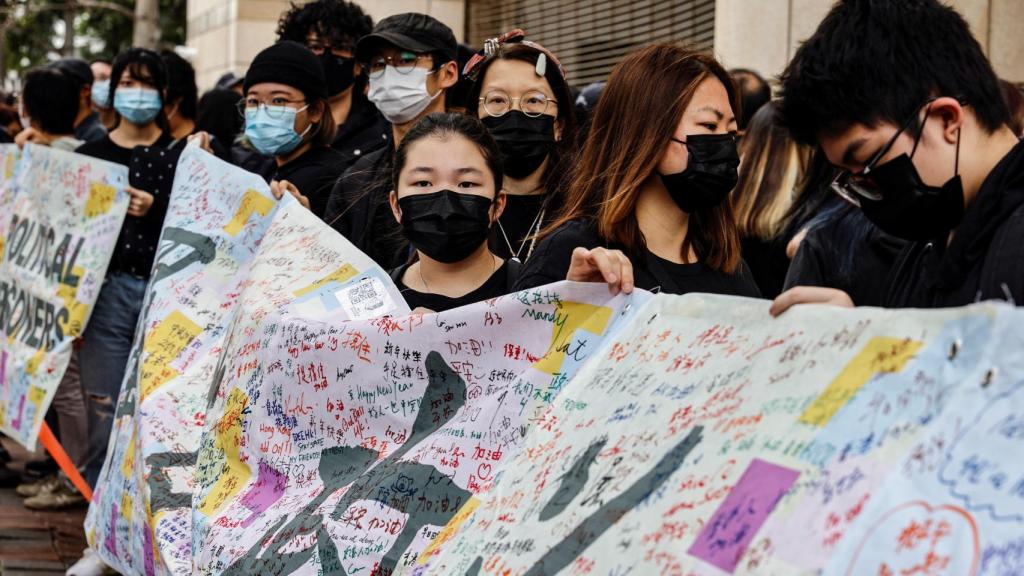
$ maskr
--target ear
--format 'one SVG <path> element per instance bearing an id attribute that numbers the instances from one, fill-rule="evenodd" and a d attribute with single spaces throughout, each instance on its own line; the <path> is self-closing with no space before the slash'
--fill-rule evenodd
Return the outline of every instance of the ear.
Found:
<path id="1" fill-rule="evenodd" d="M 401 211 L 398 205 L 398 200 L 397 193 L 394 189 L 389 194 L 389 202 L 393 215 L 397 222 L 401 223 Z"/>
<path id="2" fill-rule="evenodd" d="M 554 127 L 554 138 L 557 143 L 561 141 L 564 128 L 564 122 L 561 120 L 556 120 Z"/>
<path id="3" fill-rule="evenodd" d="M 958 136 L 965 119 L 965 111 L 962 104 L 955 98 L 951 97 L 940 97 L 931 104 L 929 115 L 935 115 L 943 120 L 943 137 L 948 143 L 953 144 L 957 141 Z"/>
<path id="4" fill-rule="evenodd" d="M 448 89 L 452 87 L 457 83 L 459 77 L 457 61 L 449 61 L 442 66 L 440 70 L 440 87 L 443 89 Z"/>
<path id="5" fill-rule="evenodd" d="M 507 200 L 507 194 L 503 189 L 498 191 L 492 208 L 493 212 L 492 221 L 492 226 L 500 218 L 506 206 Z"/>

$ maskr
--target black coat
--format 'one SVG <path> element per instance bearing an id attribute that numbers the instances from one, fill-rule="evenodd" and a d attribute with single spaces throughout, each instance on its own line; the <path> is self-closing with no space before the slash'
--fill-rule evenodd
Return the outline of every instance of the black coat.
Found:
<path id="1" fill-rule="evenodd" d="M 386 270 L 394 269 L 408 261 L 410 254 L 409 244 L 402 234 L 401 229 L 390 208 L 389 195 L 393 188 L 392 175 L 394 152 L 390 145 L 363 157 L 344 173 L 335 185 L 329 197 L 324 220 Z"/>
<path id="2" fill-rule="evenodd" d="M 948 246 L 942 240 L 912 243 L 898 258 L 887 306 L 925 308 L 954 307 L 987 300 L 1011 300 L 1018 305 L 1024 305 L 1024 143 L 1018 143 L 999 163 L 988 176 L 966 211 L 964 218 Z"/>

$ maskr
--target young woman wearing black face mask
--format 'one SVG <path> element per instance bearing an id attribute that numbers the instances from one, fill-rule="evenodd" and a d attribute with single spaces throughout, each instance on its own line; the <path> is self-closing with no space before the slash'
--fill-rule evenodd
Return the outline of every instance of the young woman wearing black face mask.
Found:
<path id="1" fill-rule="evenodd" d="M 614 70 L 595 111 L 592 126 L 562 213 L 543 233 L 535 254 L 524 268 L 516 289 L 525 289 L 565 278 L 572 266 L 587 260 L 596 260 L 589 273 L 567 275 L 570 280 L 605 280 L 628 291 L 627 280 L 633 279 L 637 287 L 677 294 L 705 292 L 756 297 L 760 294 L 740 256 L 739 240 L 728 195 L 737 180 L 738 157 L 735 143 L 737 95 L 729 75 L 712 57 L 670 45 L 654 45 L 630 54 Z M 627 274 L 625 268 L 631 260 L 636 274 Z M 610 276 L 606 269 L 609 262 L 614 269 Z"/>
<path id="2" fill-rule="evenodd" d="M 507 195 L 501 190 L 502 174 L 497 146 L 479 121 L 466 115 L 447 113 L 434 113 L 425 117 L 404 138 L 396 153 L 393 190 L 390 196 L 391 209 L 415 251 L 414 261 L 392 271 L 391 274 L 411 309 L 439 312 L 508 293 L 517 276 L 518 265 L 496 256 L 488 246 L 487 239 L 492 227 L 504 208 Z"/>
<path id="3" fill-rule="evenodd" d="M 469 110 L 474 110 L 497 142 L 501 151 L 504 175 L 503 187 L 508 195 L 506 209 L 497 222 L 491 241 L 492 250 L 501 257 L 525 262 L 535 250 L 538 232 L 552 221 L 558 202 L 552 200 L 560 195 L 576 130 L 573 101 L 563 70 L 554 55 L 541 46 L 524 40 L 522 30 L 514 30 L 488 42 L 487 47 L 466 65 L 465 76 L 474 81 L 468 97 Z"/>

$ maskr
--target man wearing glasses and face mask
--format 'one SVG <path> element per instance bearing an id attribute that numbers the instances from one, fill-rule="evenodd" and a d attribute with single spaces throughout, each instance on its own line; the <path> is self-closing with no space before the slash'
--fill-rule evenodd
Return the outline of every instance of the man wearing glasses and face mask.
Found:
<path id="1" fill-rule="evenodd" d="M 884 232 L 911 241 L 891 270 L 886 306 L 928 308 L 961 306 L 982 300 L 998 299 L 1024 304 L 1024 147 L 1007 125 L 1010 119 L 995 73 L 961 15 L 936 0 L 844 1 L 836 5 L 782 74 L 781 118 L 797 139 L 820 145 L 829 161 L 842 171 L 831 185 L 833 191 L 862 210 L 867 218 Z M 771 310 L 776 316 L 797 303 L 854 304 L 844 292 L 823 287 L 797 287 L 778 297 Z"/>
<path id="2" fill-rule="evenodd" d="M 355 55 L 369 79 L 368 98 L 391 124 L 391 141 L 388 146 L 361 158 L 339 180 L 331 194 L 325 220 L 385 269 L 393 269 L 408 259 L 408 245 L 391 213 L 388 201 L 394 153 L 406 133 L 422 118 L 431 113 L 445 111 L 445 91 L 455 85 L 458 79 L 456 59 L 457 42 L 451 29 L 427 14 L 407 13 L 389 17 L 379 22 L 371 34 L 362 38 L 356 46 Z"/>

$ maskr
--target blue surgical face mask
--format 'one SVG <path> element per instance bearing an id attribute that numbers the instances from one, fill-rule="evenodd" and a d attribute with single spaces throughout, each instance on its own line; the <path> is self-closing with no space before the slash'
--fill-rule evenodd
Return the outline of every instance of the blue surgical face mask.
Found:
<path id="1" fill-rule="evenodd" d="M 92 86 L 91 93 L 93 104 L 102 109 L 108 109 L 110 106 L 109 100 L 110 84 L 110 79 L 99 81 L 95 81 Z"/>
<path id="2" fill-rule="evenodd" d="M 300 134 L 294 130 L 296 114 L 309 106 L 298 109 L 285 106 L 268 107 L 261 105 L 254 109 L 245 109 L 245 135 L 253 146 L 262 154 L 270 156 L 279 156 L 290 153 L 301 143 L 303 138 L 312 127 L 312 123 Z"/>
<path id="3" fill-rule="evenodd" d="M 114 102 L 114 108 L 126 120 L 137 125 L 144 125 L 150 123 L 158 114 L 162 108 L 162 101 L 159 93 L 156 89 L 142 88 L 119 88 L 115 91 Z"/>

